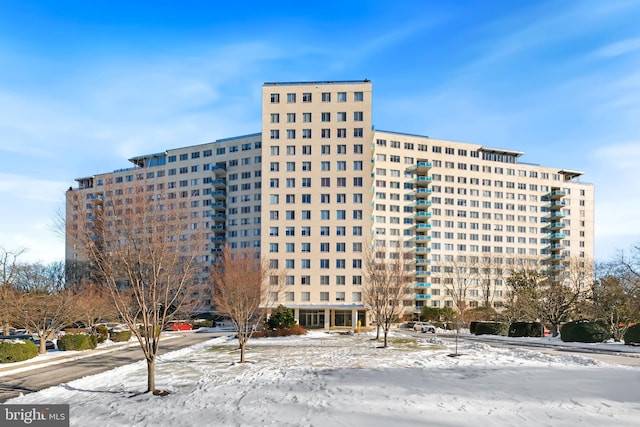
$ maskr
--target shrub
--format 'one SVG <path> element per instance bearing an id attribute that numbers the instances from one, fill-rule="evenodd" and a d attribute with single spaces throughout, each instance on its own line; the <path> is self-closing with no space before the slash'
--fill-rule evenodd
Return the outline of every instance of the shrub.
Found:
<path id="1" fill-rule="evenodd" d="M 514 322 L 509 326 L 508 337 L 541 337 L 542 326 L 539 322 Z"/>
<path id="2" fill-rule="evenodd" d="M 108 328 L 104 325 L 98 325 L 95 329 L 95 334 L 97 337 L 97 341 L 98 343 L 102 343 L 106 341 L 109 337 L 109 333 Z"/>
<path id="3" fill-rule="evenodd" d="M 0 363 L 7 363 L 18 362 L 30 359 L 38 355 L 38 348 L 34 342 L 26 340 L 0 340 Z"/>
<path id="4" fill-rule="evenodd" d="M 92 349 L 96 348 L 98 339 L 96 335 L 91 335 L 79 333 L 80 334 L 66 334 L 59 338 L 57 342 L 57 345 L 60 350 L 65 351 L 77 350 L 78 351 Z"/>
<path id="5" fill-rule="evenodd" d="M 267 325 L 269 329 L 286 329 L 296 325 L 296 321 L 292 310 L 282 305 L 279 305 L 276 310 L 269 318 L 267 321 Z"/>
<path id="6" fill-rule="evenodd" d="M 112 341 L 117 342 L 125 342 L 129 341 L 133 333 L 129 330 L 123 330 L 121 331 L 112 331 L 110 335 Z"/>
<path id="7" fill-rule="evenodd" d="M 252 335 L 257 338 L 264 337 L 275 337 L 297 335 L 304 335 L 307 331 L 301 326 L 297 324 L 289 328 L 265 329 L 256 332 Z"/>
<path id="8" fill-rule="evenodd" d="M 506 336 L 508 333 L 508 327 L 506 324 L 499 322 L 477 322 L 474 329 L 474 335 L 497 335 Z"/>
<path id="9" fill-rule="evenodd" d="M 159 337 L 162 331 L 162 325 L 157 325 L 153 326 L 150 326 L 146 329 L 142 326 L 139 328 L 141 336 L 144 337 L 151 336 L 153 332 L 155 335 L 155 337 Z"/>
<path id="10" fill-rule="evenodd" d="M 630 345 L 640 345 L 640 324 L 636 324 L 636 325 L 629 327 L 624 335 L 624 340 L 625 344 Z"/>
<path id="11" fill-rule="evenodd" d="M 564 342 L 575 342 L 592 343 L 603 342 L 611 338 L 612 334 L 610 330 L 600 324 L 585 320 L 579 320 L 577 321 L 569 322 L 563 325 L 560 332 L 561 334 L 561 340 Z"/>
<path id="12" fill-rule="evenodd" d="M 471 334 L 475 334 L 476 327 L 479 322 L 477 321 L 472 321 L 469 326 L 470 332 Z"/>

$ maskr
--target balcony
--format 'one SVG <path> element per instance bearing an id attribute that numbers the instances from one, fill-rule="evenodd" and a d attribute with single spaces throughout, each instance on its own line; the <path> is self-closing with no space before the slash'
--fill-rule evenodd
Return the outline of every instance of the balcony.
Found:
<path id="1" fill-rule="evenodd" d="M 226 165 L 218 164 L 214 165 L 213 164 L 211 168 L 216 177 L 217 176 L 222 176 L 226 175 Z"/>
<path id="2" fill-rule="evenodd" d="M 432 217 L 432 213 L 431 212 L 419 211 L 415 213 L 414 218 L 417 221 L 422 222 L 427 221 Z"/>
<path id="3" fill-rule="evenodd" d="M 417 200 L 411 205 L 418 210 L 419 210 L 431 207 L 432 206 L 432 202 L 430 200 L 426 200 L 422 199 L 421 200 Z"/>
<path id="4" fill-rule="evenodd" d="M 215 236 L 211 237 L 211 242 L 214 243 L 224 243 L 226 239 L 225 238 L 224 236 Z"/>
<path id="5" fill-rule="evenodd" d="M 430 271 L 426 270 L 416 270 L 415 272 L 415 276 L 418 277 L 426 277 L 430 276 Z"/>
<path id="6" fill-rule="evenodd" d="M 216 190 L 218 191 L 214 191 L 211 193 L 214 200 L 222 200 L 226 199 L 226 191 L 222 190 Z"/>
<path id="7" fill-rule="evenodd" d="M 415 252 L 419 254 L 421 253 L 426 254 L 431 252 L 431 248 L 422 246 L 416 246 L 414 249 Z"/>
<path id="8" fill-rule="evenodd" d="M 551 210 L 551 211 L 560 209 L 566 206 L 566 201 L 562 200 L 563 201 L 551 201 L 551 202 L 544 205 L 543 208 L 545 208 Z"/>
<path id="9" fill-rule="evenodd" d="M 227 182 L 226 184 L 226 179 L 220 178 L 212 181 L 214 188 L 218 189 L 222 189 L 226 188 Z"/>
<path id="10" fill-rule="evenodd" d="M 432 262 L 428 259 L 424 258 L 417 258 L 414 260 L 416 266 L 425 266 L 430 264 Z"/>
<path id="11" fill-rule="evenodd" d="M 416 284 L 415 282 L 415 287 L 420 288 L 429 288 L 431 287 L 431 283 L 427 282 L 417 282 Z"/>
<path id="12" fill-rule="evenodd" d="M 545 222 L 555 222 L 560 219 L 564 218 L 566 215 L 566 213 L 558 211 L 554 212 L 551 212 L 543 217 L 543 220 L 548 220 Z"/>
<path id="13" fill-rule="evenodd" d="M 561 243 L 554 243 L 544 248 L 544 250 L 551 252 L 552 252 L 558 251 L 565 248 L 565 245 Z"/>
<path id="14" fill-rule="evenodd" d="M 431 295 L 423 294 L 416 294 L 415 297 L 415 299 L 420 300 L 426 300 L 431 299 Z"/>
<path id="15" fill-rule="evenodd" d="M 418 234 L 414 236 L 414 240 L 417 241 L 422 242 L 429 241 L 431 240 L 431 236 L 422 234 Z"/>
<path id="16" fill-rule="evenodd" d="M 544 200 L 556 200 L 560 199 L 566 195 L 566 191 L 560 190 L 555 190 L 548 193 L 543 196 Z"/>
<path id="17" fill-rule="evenodd" d="M 429 197 L 432 193 L 432 189 L 422 187 L 424 188 L 418 188 L 414 191 L 413 196 L 417 199 L 425 199 Z"/>
<path id="18" fill-rule="evenodd" d="M 418 161 L 416 164 L 411 166 L 406 169 L 409 172 L 413 172 L 419 174 L 426 174 L 433 166 L 433 164 L 429 162 L 425 161 Z"/>
<path id="19" fill-rule="evenodd" d="M 430 185 L 432 181 L 432 177 L 424 176 L 417 176 L 413 181 L 414 184 L 419 188 L 421 188 L 426 187 Z"/>
<path id="20" fill-rule="evenodd" d="M 221 201 L 219 202 L 212 203 L 212 208 L 216 211 L 225 211 L 226 209 L 226 202 Z"/>
<path id="21" fill-rule="evenodd" d="M 564 233 L 553 233 L 549 235 L 548 234 L 547 239 L 550 241 L 554 241 L 564 239 L 566 238 L 566 234 Z"/>
<path id="22" fill-rule="evenodd" d="M 415 224 L 414 226 L 417 232 L 418 231 L 427 231 L 431 229 L 431 224 L 425 223 L 418 223 L 420 224 Z"/>

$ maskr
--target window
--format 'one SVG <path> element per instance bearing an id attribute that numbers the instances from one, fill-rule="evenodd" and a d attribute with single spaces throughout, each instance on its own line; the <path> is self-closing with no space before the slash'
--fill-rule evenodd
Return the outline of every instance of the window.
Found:
<path id="1" fill-rule="evenodd" d="M 363 92 L 361 91 L 357 91 L 355 92 L 354 93 L 354 101 L 357 102 L 363 102 Z"/>
<path id="2" fill-rule="evenodd" d="M 288 93 L 287 96 L 287 102 L 290 103 L 295 103 L 296 101 L 296 94 L 294 93 Z"/>
<path id="3" fill-rule="evenodd" d="M 331 93 L 327 92 L 323 92 L 322 95 L 322 102 L 331 102 Z"/>
<path id="4" fill-rule="evenodd" d="M 311 113 L 303 113 L 303 122 L 308 123 L 310 123 L 312 121 L 312 117 Z"/>
<path id="5" fill-rule="evenodd" d="M 354 121 L 363 121 L 363 112 L 359 111 L 355 111 L 354 114 Z"/>
<path id="6" fill-rule="evenodd" d="M 272 93 L 270 96 L 270 102 L 273 103 L 279 103 L 280 98 L 278 93 Z"/>
<path id="7" fill-rule="evenodd" d="M 346 92 L 338 92 L 337 95 L 337 101 L 340 102 L 346 102 L 347 98 L 346 97 Z"/>
<path id="8" fill-rule="evenodd" d="M 312 94 L 310 93 L 303 93 L 302 97 L 302 101 L 307 103 L 312 102 Z"/>
<path id="9" fill-rule="evenodd" d="M 279 123 L 279 114 L 277 113 L 273 113 L 270 115 L 271 119 L 271 123 L 275 123 L 273 124 Z"/>
<path id="10" fill-rule="evenodd" d="M 321 115 L 321 121 L 324 122 L 330 122 L 331 120 L 331 113 L 329 112 L 323 112 Z"/>
<path id="11" fill-rule="evenodd" d="M 338 112 L 337 115 L 337 121 L 340 122 L 345 122 L 346 120 L 346 112 Z"/>

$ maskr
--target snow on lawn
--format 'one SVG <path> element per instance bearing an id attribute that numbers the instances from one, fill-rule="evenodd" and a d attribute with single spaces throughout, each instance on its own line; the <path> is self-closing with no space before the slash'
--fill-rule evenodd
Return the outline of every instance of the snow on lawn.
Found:
<path id="1" fill-rule="evenodd" d="M 72 426 L 312 426 L 400 426 L 404 425 L 461 426 L 637 426 L 640 415 L 640 369 L 605 364 L 579 356 L 552 356 L 529 350 L 493 348 L 481 343 L 460 344 L 460 357 L 451 357 L 451 343 L 434 337 L 415 338 L 397 334 L 390 336 L 390 348 L 381 350 L 368 334 L 342 335 L 311 331 L 307 336 L 250 340 L 247 357 L 250 363 L 240 364 L 236 341 L 226 337 L 213 339 L 201 344 L 164 355 L 158 364 L 156 382 L 158 388 L 172 391 L 166 398 L 138 393 L 146 388 L 146 369 L 144 363 L 136 363 L 11 400 L 6 403 L 69 403 Z"/>

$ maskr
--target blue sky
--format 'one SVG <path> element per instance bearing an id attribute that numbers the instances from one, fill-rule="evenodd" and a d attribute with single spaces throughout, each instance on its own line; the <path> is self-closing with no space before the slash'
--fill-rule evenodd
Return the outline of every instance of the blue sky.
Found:
<path id="1" fill-rule="evenodd" d="M 7 250 L 26 248 L 25 260 L 63 260 L 63 240 L 51 229 L 57 212 L 64 208 L 64 192 L 77 178 L 129 166 L 128 157 L 260 131 L 260 93 L 264 81 L 344 80 L 371 79 L 374 87 L 373 117 L 376 128 L 524 151 L 523 162 L 584 171 L 583 180 L 596 185 L 596 260 L 606 260 L 640 240 L 640 1 L 600 1 L 339 1 L 308 2 L 114 1 L 5 1 L 0 1 L 0 244 Z"/>

